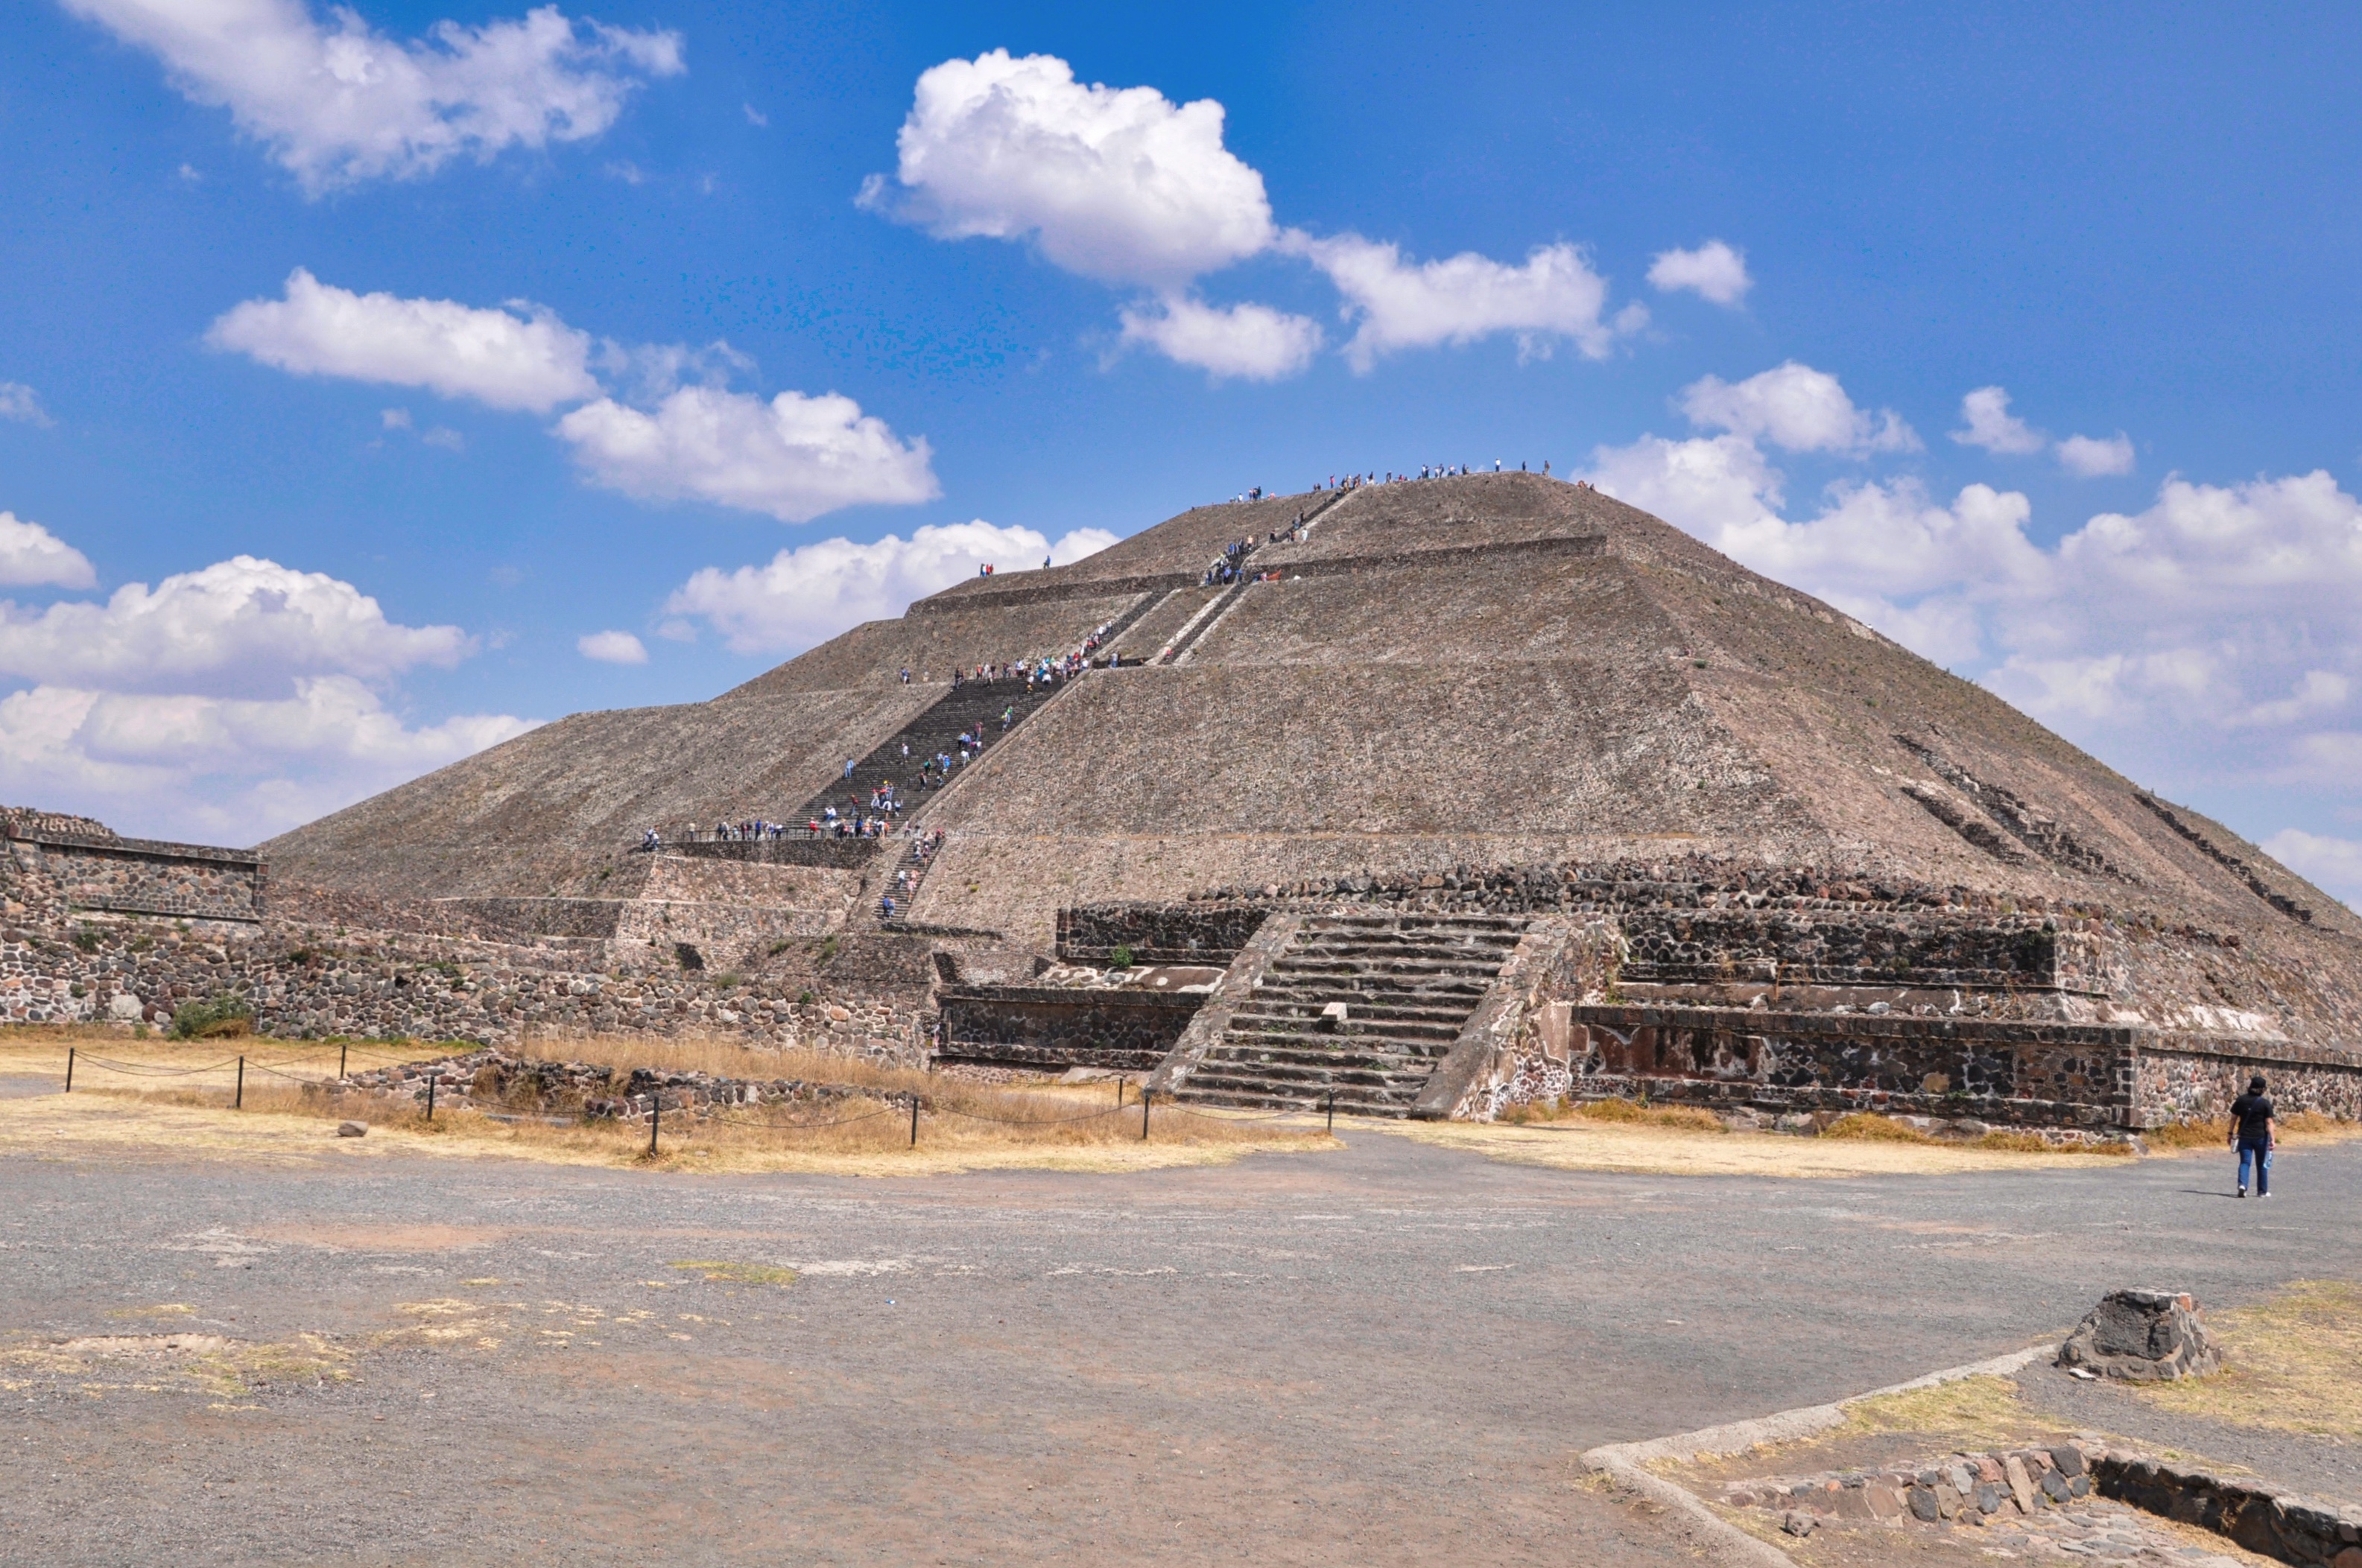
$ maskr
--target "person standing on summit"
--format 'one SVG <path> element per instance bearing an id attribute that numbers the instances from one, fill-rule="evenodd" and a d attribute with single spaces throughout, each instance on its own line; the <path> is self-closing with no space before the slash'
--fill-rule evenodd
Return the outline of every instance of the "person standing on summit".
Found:
<path id="1" fill-rule="evenodd" d="M 2267 1093 L 2267 1080 L 2259 1075 L 2251 1079 L 2246 1092 L 2235 1100 L 2231 1107 L 2230 1140 L 2237 1150 L 2238 1197 L 2247 1197 L 2249 1167 L 2252 1158 L 2257 1199 L 2268 1198 L 2269 1171 L 2276 1137 L 2275 1105 Z"/>

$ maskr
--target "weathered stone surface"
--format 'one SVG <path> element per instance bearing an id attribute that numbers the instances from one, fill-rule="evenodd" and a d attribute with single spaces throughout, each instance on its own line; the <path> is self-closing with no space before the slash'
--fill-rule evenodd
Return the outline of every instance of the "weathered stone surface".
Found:
<path id="1" fill-rule="evenodd" d="M 366 1123 L 354 1120 L 347 1120 L 339 1123 L 336 1135 L 341 1138 L 365 1136 L 369 1129 Z"/>
<path id="2" fill-rule="evenodd" d="M 2109 1294 L 2080 1324 L 2061 1347 L 2057 1365 L 2088 1369 L 2126 1381 L 2162 1381 L 2208 1374 L 2220 1367 L 2219 1353 L 2208 1338 L 2193 1299 L 2187 1295 L 2147 1290 L 2121 1290 Z M 2063 1449 L 2053 1454 L 2060 1472 L 2070 1477 L 2081 1474 L 2081 1455 L 2074 1449 Z"/>

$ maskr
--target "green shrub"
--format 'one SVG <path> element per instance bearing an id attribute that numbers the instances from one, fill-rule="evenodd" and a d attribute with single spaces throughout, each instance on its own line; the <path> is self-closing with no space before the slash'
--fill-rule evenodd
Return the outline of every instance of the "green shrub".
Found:
<path id="1" fill-rule="evenodd" d="M 1132 968 L 1134 959 L 1132 949 L 1127 945 L 1121 945 L 1114 948 L 1110 958 L 1110 967 L 1119 970 Z"/>
<path id="2" fill-rule="evenodd" d="M 84 953 L 93 953 L 98 949 L 102 940 L 101 934 L 94 928 L 85 924 L 78 927 L 72 938 L 73 946 Z"/>
<path id="3" fill-rule="evenodd" d="M 252 1033 L 253 1010 L 244 998 L 229 992 L 221 992 L 207 1000 L 182 1003 L 175 1009 L 170 1031 L 171 1037 L 187 1039 L 244 1036 Z"/>

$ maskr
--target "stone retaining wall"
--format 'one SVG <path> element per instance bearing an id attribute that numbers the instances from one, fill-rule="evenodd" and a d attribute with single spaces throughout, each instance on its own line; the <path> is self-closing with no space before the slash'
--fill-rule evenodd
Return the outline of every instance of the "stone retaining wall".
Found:
<path id="1" fill-rule="evenodd" d="M 50 909 L 58 916 L 76 914 L 134 915 L 254 923 L 261 919 L 264 871 L 260 859 L 248 852 L 151 840 L 48 834 L 16 834 L 7 840 L 9 900 Z"/>
<path id="2" fill-rule="evenodd" d="M 938 994 L 943 1025 L 940 1059 L 1055 1069 L 1081 1066 L 1144 1073 L 1156 1069 L 1178 1041 L 1206 998 L 1202 992 L 1163 993 L 1138 990 L 1007 986 L 951 987 Z"/>
<path id="3" fill-rule="evenodd" d="M 2099 935 L 2081 929 L 2062 930 L 2055 918 L 1996 919 L 1919 913 L 1884 917 L 1860 915 L 1845 917 L 1786 910 L 1707 909 L 1656 913 L 1624 922 L 1630 950 L 1621 978 L 1634 982 L 1690 983 L 1748 980 L 1768 982 L 2062 991 L 2105 994 L 2111 988 L 2105 947 Z"/>
<path id="4" fill-rule="evenodd" d="M 1191 902 L 1115 904 L 1060 909 L 1057 916 L 1056 951 L 1067 962 L 1105 964 L 1119 947 L 1130 948 L 1134 963 L 1229 965 L 1269 915 L 1269 906 L 1251 904 Z"/>
<path id="5" fill-rule="evenodd" d="M 2136 1050 L 2145 1032 L 2131 1027 L 2003 1023 L 1898 1015 L 1789 1014 L 1762 1010 L 1592 1005 L 1571 1010 L 1569 1054 L 1576 1094 L 1589 1096 L 1588 1080 L 1644 1083 L 1650 1099 L 1789 1111 L 1858 1110 L 1977 1118 L 1990 1122 L 2121 1127 L 2131 1122 Z"/>

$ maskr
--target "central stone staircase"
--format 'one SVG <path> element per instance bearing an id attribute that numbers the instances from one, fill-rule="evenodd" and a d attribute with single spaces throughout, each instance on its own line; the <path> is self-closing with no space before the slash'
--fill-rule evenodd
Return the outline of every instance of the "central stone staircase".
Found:
<path id="1" fill-rule="evenodd" d="M 1319 1109 L 1334 1094 L 1337 1109 L 1364 1115 L 1404 1117 L 1518 944 L 1525 923 L 1510 917 L 1393 915 L 1310 916 L 1233 1011 L 1225 1033 L 1177 1089 L 1180 1101 L 1241 1108 Z M 1332 1003 L 1343 1003 L 1342 1019 L 1326 1014 Z"/>

